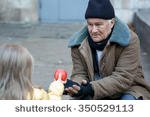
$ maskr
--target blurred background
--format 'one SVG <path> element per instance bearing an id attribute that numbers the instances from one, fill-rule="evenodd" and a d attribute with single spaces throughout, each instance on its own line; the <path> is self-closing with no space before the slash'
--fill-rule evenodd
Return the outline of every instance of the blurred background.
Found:
<path id="1" fill-rule="evenodd" d="M 84 15 L 89 0 L 0 0 L 0 44 L 7 43 L 15 43 L 20 44 L 28 48 L 31 53 L 35 59 L 35 62 L 33 76 L 33 83 L 41 86 L 45 89 L 47 89 L 49 84 L 53 79 L 53 74 L 56 69 L 59 68 L 65 69 L 68 73 L 68 79 L 71 74 L 72 65 L 71 61 L 70 50 L 68 47 L 68 43 L 70 36 L 80 29 L 85 23 Z M 144 70 L 145 77 L 148 82 L 150 82 L 150 45 L 150 35 L 149 37 L 150 31 L 150 0 L 111 0 L 112 3 L 115 9 L 116 16 L 120 18 L 124 22 L 128 24 L 131 29 L 137 33 L 141 42 L 141 59 Z"/>

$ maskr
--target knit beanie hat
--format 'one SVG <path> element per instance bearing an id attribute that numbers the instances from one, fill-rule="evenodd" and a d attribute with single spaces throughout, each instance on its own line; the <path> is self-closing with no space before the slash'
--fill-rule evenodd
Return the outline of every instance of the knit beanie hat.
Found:
<path id="1" fill-rule="evenodd" d="M 89 1 L 86 11 L 85 15 L 85 19 L 90 18 L 94 18 L 107 19 L 111 19 L 115 17 L 115 14 L 114 9 L 110 1 L 111 0 L 89 0 Z"/>

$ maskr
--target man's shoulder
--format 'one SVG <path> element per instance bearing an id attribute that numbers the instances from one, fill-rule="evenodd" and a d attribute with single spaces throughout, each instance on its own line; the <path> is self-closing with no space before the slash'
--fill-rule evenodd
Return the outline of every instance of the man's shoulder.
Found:
<path id="1" fill-rule="evenodd" d="M 131 30 L 130 29 L 131 38 L 136 39 L 138 39 L 138 37 L 137 33 Z"/>
<path id="2" fill-rule="evenodd" d="M 131 38 L 130 30 L 128 26 L 118 18 L 116 16 L 115 20 L 115 24 L 113 29 L 112 34 L 110 38 L 110 42 L 114 42 L 122 46 L 128 46 Z"/>
<path id="3" fill-rule="evenodd" d="M 130 32 L 131 36 L 130 43 L 131 44 L 139 43 L 140 41 L 139 37 L 138 36 L 135 32 L 131 30 Z"/>

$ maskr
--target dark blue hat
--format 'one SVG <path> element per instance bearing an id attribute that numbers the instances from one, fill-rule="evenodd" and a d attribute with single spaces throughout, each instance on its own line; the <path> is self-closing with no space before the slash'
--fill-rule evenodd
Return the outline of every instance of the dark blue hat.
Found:
<path id="1" fill-rule="evenodd" d="M 111 19 L 115 17 L 115 14 L 114 9 L 110 1 L 111 0 L 89 0 L 89 1 L 85 15 L 85 19 L 90 18 L 94 18 L 107 19 Z"/>

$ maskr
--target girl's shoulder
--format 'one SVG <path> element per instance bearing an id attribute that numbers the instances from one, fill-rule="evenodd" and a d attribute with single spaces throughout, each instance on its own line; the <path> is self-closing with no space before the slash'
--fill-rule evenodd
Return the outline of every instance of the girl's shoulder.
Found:
<path id="1" fill-rule="evenodd" d="M 32 98 L 31 96 L 29 96 L 26 97 L 29 99 L 29 97 L 31 97 L 32 100 L 48 100 L 49 98 L 47 93 L 44 89 L 40 88 L 33 88 Z"/>

